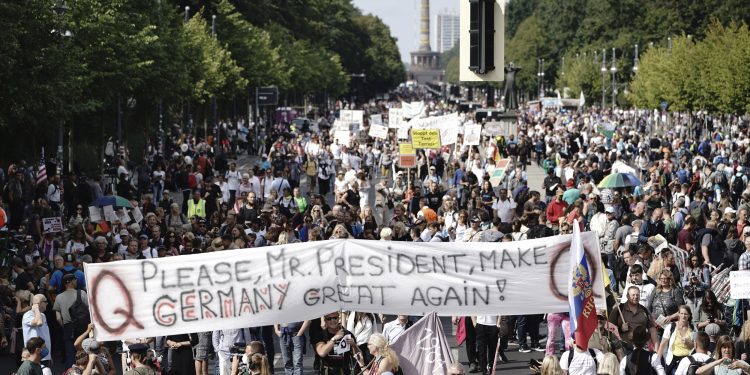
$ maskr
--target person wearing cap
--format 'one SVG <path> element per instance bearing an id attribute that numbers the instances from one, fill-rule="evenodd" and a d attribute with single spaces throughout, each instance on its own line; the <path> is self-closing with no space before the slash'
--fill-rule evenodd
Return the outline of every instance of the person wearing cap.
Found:
<path id="1" fill-rule="evenodd" d="M 123 254 L 124 255 L 127 251 L 128 244 L 130 239 L 130 232 L 126 229 L 121 229 L 118 234 L 118 236 L 114 239 L 117 244 L 115 253 Z"/>
<path id="2" fill-rule="evenodd" d="M 439 185 L 442 181 L 441 177 L 437 175 L 436 165 L 431 165 L 428 171 L 428 175 L 424 178 L 423 182 L 423 186 L 430 186 L 430 184 L 434 182 L 434 183 Z"/>
<path id="3" fill-rule="evenodd" d="M 70 315 L 69 310 L 77 300 L 80 294 L 80 298 L 88 307 L 88 300 L 86 292 L 82 290 L 80 291 L 76 290 L 77 280 L 74 274 L 65 274 L 62 278 L 62 284 L 66 290 L 56 296 L 53 307 L 57 321 L 63 329 L 64 334 L 63 338 L 65 346 L 65 368 L 71 367 L 74 361 L 75 351 L 73 338 L 78 336 L 81 332 L 75 332 L 76 328 Z"/>
<path id="4" fill-rule="evenodd" d="M 92 322 L 81 335 L 77 336 L 74 342 L 75 351 L 83 351 L 89 355 L 91 359 L 95 360 L 97 362 L 98 374 L 115 375 L 115 366 L 114 361 L 107 347 L 103 345 L 93 338 L 92 333 L 95 325 Z"/>
<path id="5" fill-rule="evenodd" d="M 466 230 L 463 239 L 456 239 L 456 242 L 478 242 L 481 240 L 483 231 L 481 230 L 480 225 L 482 221 L 480 217 L 475 215 L 471 220 L 471 226 Z"/>
<path id="6" fill-rule="evenodd" d="M 139 251 L 145 259 L 149 259 L 158 258 L 158 254 L 156 250 L 150 244 L 149 237 L 145 234 L 140 234 L 138 237 L 138 243 Z"/>

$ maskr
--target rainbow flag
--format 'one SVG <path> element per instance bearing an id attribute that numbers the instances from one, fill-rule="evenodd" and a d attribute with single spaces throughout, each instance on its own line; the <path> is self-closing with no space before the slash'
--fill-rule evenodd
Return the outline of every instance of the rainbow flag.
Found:
<path id="1" fill-rule="evenodd" d="M 592 282 L 591 284 L 590 270 L 582 243 L 578 221 L 574 219 L 570 253 L 571 279 L 568 292 L 569 308 L 572 334 L 576 345 L 583 350 L 587 350 L 588 346 L 588 342 L 598 324 Z"/>

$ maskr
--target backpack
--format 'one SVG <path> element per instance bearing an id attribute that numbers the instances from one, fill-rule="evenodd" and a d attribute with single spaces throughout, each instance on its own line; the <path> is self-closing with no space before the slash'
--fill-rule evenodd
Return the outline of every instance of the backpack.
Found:
<path id="1" fill-rule="evenodd" d="M 688 359 L 690 363 L 686 371 L 686 375 L 696 375 L 699 368 L 703 366 L 706 362 L 700 361 L 695 360 L 692 355 L 690 355 L 686 357 Z"/>
<path id="2" fill-rule="evenodd" d="M 90 318 L 90 314 L 88 305 L 84 303 L 81 297 L 81 290 L 76 290 L 77 296 L 76 301 L 72 304 L 68 310 L 69 314 L 71 318 L 71 324 L 73 324 L 73 333 L 74 337 L 78 337 L 84 332 L 85 332 L 88 326 L 91 322 Z"/>
<path id="3" fill-rule="evenodd" d="M 732 182 L 731 191 L 734 196 L 740 196 L 744 190 L 745 186 L 744 175 L 736 175 L 733 181 Z"/>
<path id="4" fill-rule="evenodd" d="M 703 221 L 703 215 L 702 202 L 700 201 L 694 201 L 690 203 L 689 208 L 689 212 L 692 217 L 696 220 L 696 223 L 702 223 Z"/>
<path id="5" fill-rule="evenodd" d="M 595 364 L 595 368 L 599 369 L 598 368 L 598 362 L 596 358 L 596 353 L 593 348 L 589 348 L 588 350 Z M 568 352 L 570 353 L 568 357 L 568 367 L 569 369 L 575 354 L 575 349 L 572 349 Z"/>

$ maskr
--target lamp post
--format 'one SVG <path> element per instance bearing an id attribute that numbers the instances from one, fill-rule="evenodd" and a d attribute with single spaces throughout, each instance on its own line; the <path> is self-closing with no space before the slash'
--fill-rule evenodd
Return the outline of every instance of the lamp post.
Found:
<path id="1" fill-rule="evenodd" d="M 606 104 L 606 94 L 605 87 L 607 71 L 606 64 L 606 49 L 602 49 L 602 64 L 601 68 L 602 76 L 602 101 L 601 103 L 602 109 L 605 108 Z"/>
<path id="2" fill-rule="evenodd" d="M 186 105 L 185 120 L 186 125 L 185 126 L 186 133 L 191 132 L 192 128 L 191 107 L 191 102 L 189 96 L 188 96 Z M 184 17 L 184 23 L 187 23 L 189 21 L 190 15 L 189 17 L 190 7 L 185 5 L 184 10 L 185 10 Z"/>
<path id="3" fill-rule="evenodd" d="M 543 97 L 544 93 L 544 78 L 545 74 L 544 69 L 544 60 L 543 58 L 539 60 L 540 65 L 539 68 L 538 76 L 539 88 L 539 96 L 540 100 Z"/>
<path id="4" fill-rule="evenodd" d="M 616 58 L 615 49 L 613 46 L 612 51 L 612 64 L 610 70 L 610 71 L 612 75 L 612 108 L 614 109 L 616 105 L 616 101 L 617 89 L 615 80 L 616 78 L 615 76 L 617 71 L 616 62 Z"/>
<path id="5" fill-rule="evenodd" d="M 638 44 L 635 44 L 634 64 L 633 69 L 634 74 L 637 74 L 638 72 L 639 57 L 639 53 Z"/>
<path id="6" fill-rule="evenodd" d="M 58 0 L 51 10 L 59 17 L 58 32 L 60 36 L 60 48 L 62 51 L 63 45 L 63 39 L 66 34 L 62 29 L 63 24 L 62 19 L 69 8 L 66 5 L 64 0 Z M 58 143 L 56 159 L 57 159 L 57 171 L 59 175 L 62 172 L 63 166 L 64 134 L 64 123 L 62 119 L 58 123 Z"/>

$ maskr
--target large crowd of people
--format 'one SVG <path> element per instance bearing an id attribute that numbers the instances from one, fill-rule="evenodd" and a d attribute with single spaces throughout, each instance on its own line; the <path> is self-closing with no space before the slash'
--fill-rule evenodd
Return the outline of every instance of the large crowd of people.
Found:
<path id="1" fill-rule="evenodd" d="M 315 369 L 322 374 L 383 374 L 398 371 L 398 359 L 387 343 L 412 326 L 410 316 L 399 316 L 391 320 L 365 312 L 333 312 L 315 320 L 282 325 L 143 338 L 114 343 L 96 343 L 76 312 L 86 300 L 83 263 L 184 256 L 198 253 L 344 238 L 412 242 L 481 242 L 514 241 L 571 233 L 574 222 L 599 235 L 602 259 L 610 274 L 608 306 L 599 306 L 600 325 L 583 351 L 572 340 L 567 312 L 546 315 L 453 317 L 454 323 L 465 325 L 468 372 L 488 374 L 496 356 L 505 363 L 509 340 L 518 343 L 520 352 L 543 351 L 548 357 L 530 367 L 543 374 L 629 374 L 748 373 L 750 323 L 745 323 L 747 304 L 715 288 L 727 278 L 721 269 L 750 270 L 750 192 L 746 172 L 750 162 L 746 122 L 739 118 L 676 114 L 663 117 L 650 111 L 593 110 L 565 111 L 528 107 L 519 112 L 517 131 L 508 136 L 485 135 L 478 146 L 464 145 L 460 133 L 456 144 L 416 152 L 416 168 L 400 169 L 396 128 L 385 139 L 368 137 L 369 114 L 388 114 L 386 101 L 364 106 L 365 120 L 345 145 L 332 135 L 336 111 L 301 127 L 279 122 L 262 133 L 257 144 L 245 131 L 223 133 L 236 137 L 218 143 L 177 130 L 164 142 L 164 153 L 152 146 L 140 161 L 129 161 L 124 153 L 108 153 L 119 177 L 113 188 L 102 178 L 73 171 L 40 179 L 35 167 L 16 162 L 0 175 L 3 196 L 0 202 L 0 256 L 9 267 L 1 276 L 0 344 L 17 358 L 18 374 L 50 374 L 53 360 L 71 374 L 114 374 L 119 367 L 124 373 L 144 375 L 165 371 L 185 375 L 273 373 L 273 335 L 278 335 L 285 374 L 301 375 L 303 354 L 308 346 L 316 356 Z M 108 223 L 91 221 L 88 209 L 108 192 L 123 197 L 142 213 L 143 219 L 130 218 Z M 598 188 L 605 176 L 623 172 L 637 177 L 641 184 Z M 458 110 L 449 104 L 426 102 L 425 115 L 444 115 Z M 532 165 L 545 171 L 541 189 L 533 189 L 526 170 Z M 499 159 L 512 159 L 504 180 L 489 181 Z M 63 231 L 44 230 L 43 218 L 63 217 Z M 245 168 L 230 160 L 230 154 L 253 154 Z M 546 347 L 540 339 L 539 327 L 544 319 L 548 327 Z M 474 121 L 474 113 L 461 113 L 462 123 Z M 450 374 L 463 375 L 464 369 L 455 363 Z M 348 340 L 348 352 L 338 350 L 340 340 Z"/>

